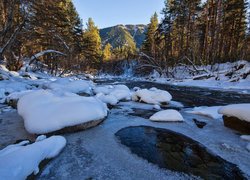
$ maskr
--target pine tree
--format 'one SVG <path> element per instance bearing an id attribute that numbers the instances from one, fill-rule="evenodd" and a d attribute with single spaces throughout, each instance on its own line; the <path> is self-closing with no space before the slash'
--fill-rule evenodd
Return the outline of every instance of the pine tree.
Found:
<path id="1" fill-rule="evenodd" d="M 103 52 L 103 60 L 106 61 L 111 60 L 112 55 L 111 48 L 112 48 L 111 43 L 110 45 L 109 43 L 105 45 Z"/>
<path id="2" fill-rule="evenodd" d="M 94 22 L 90 17 L 87 24 L 87 28 L 83 35 L 83 39 L 84 43 L 83 47 L 84 55 L 86 59 L 90 64 L 90 66 L 95 67 L 95 68 L 99 66 L 101 62 L 101 53 L 102 55 L 101 46 L 101 40 L 98 28 L 95 26 Z"/>
<path id="3" fill-rule="evenodd" d="M 147 53 L 146 54 L 155 58 L 156 54 L 156 48 L 155 35 L 158 28 L 158 16 L 156 12 L 151 18 L 150 20 L 150 24 L 148 25 L 148 29 L 146 33 L 146 38 L 143 44 L 142 48 L 143 52 Z"/>

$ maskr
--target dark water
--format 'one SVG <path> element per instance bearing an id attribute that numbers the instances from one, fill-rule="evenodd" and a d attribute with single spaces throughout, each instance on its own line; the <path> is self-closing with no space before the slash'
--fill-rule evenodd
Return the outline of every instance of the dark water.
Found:
<path id="1" fill-rule="evenodd" d="M 129 127 L 122 129 L 115 134 L 118 139 L 125 145 L 134 153 L 141 157 L 146 159 L 150 162 L 158 165 L 159 167 L 195 175 L 205 179 L 246 179 L 242 174 L 242 173 L 237 166 L 211 153 L 201 144 L 181 134 L 168 130 L 145 126 L 137 126 L 135 127 Z"/>
<path id="2" fill-rule="evenodd" d="M 173 97 L 173 100 L 181 102 L 186 106 L 190 107 L 197 106 L 209 106 L 224 105 L 238 103 L 250 103 L 250 94 L 240 94 L 236 92 L 228 91 L 210 90 L 212 89 L 193 87 L 188 87 L 174 86 L 162 84 L 147 82 L 127 82 L 126 85 L 131 88 L 137 86 L 141 88 L 148 88 L 155 87 L 163 90 L 167 90 Z"/>
<path id="3" fill-rule="evenodd" d="M 211 89 L 206 88 L 192 87 L 176 86 L 165 84 L 161 84 L 152 82 L 134 81 L 125 81 L 120 79 L 117 79 L 113 80 L 100 80 L 96 82 L 101 84 L 105 83 L 106 84 L 115 82 L 116 81 L 121 82 L 121 84 L 125 84 L 126 85 L 130 88 L 137 87 L 144 88 L 148 88 L 155 87 L 159 89 L 166 90 L 173 96 L 173 100 L 178 101 L 183 103 L 185 107 L 204 106 L 211 106 L 224 105 L 240 103 L 250 103 L 250 94 L 241 94 L 236 92 L 230 91 L 213 90 Z"/>

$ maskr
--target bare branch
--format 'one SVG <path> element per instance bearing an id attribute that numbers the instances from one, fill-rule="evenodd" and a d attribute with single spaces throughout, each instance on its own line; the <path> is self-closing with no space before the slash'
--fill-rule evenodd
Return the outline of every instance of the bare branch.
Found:
<path id="1" fill-rule="evenodd" d="M 44 54 L 53 53 L 58 54 L 62 56 L 67 56 L 65 54 L 59 51 L 53 50 L 47 50 L 40 52 L 32 56 L 30 59 L 29 65 L 30 65 L 40 57 L 46 55 Z"/>

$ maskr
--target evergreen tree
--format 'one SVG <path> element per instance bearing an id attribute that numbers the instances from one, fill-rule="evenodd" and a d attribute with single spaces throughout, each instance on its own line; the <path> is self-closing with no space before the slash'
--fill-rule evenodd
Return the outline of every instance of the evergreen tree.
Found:
<path id="1" fill-rule="evenodd" d="M 150 24 L 148 25 L 148 29 L 146 33 L 146 37 L 144 42 L 143 45 L 142 49 L 144 53 L 145 52 L 148 55 L 154 57 L 156 56 L 156 48 L 155 35 L 158 28 L 158 16 L 156 12 L 151 18 L 150 20 Z"/>
<path id="2" fill-rule="evenodd" d="M 111 49 L 112 47 L 109 43 L 105 45 L 103 52 L 103 59 L 104 61 L 111 60 L 112 54 Z"/>
<path id="3" fill-rule="evenodd" d="M 84 51 L 84 55 L 86 59 L 90 64 L 90 66 L 94 67 L 98 67 L 99 64 L 100 66 L 101 60 L 101 53 L 102 55 L 101 46 L 101 40 L 98 28 L 95 26 L 94 22 L 90 17 L 87 24 L 87 28 L 83 35 L 83 39 L 84 43 L 83 47 Z"/>

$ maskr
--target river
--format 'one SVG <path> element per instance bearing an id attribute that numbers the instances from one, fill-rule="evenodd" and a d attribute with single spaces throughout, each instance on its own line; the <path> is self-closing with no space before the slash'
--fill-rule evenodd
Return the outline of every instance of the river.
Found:
<path id="1" fill-rule="evenodd" d="M 152 122 L 145 118 L 156 112 L 152 110 L 152 105 L 142 104 L 134 102 L 121 102 L 115 107 L 111 109 L 108 117 L 102 124 L 94 128 L 85 131 L 64 135 L 67 140 L 67 145 L 61 154 L 47 165 L 39 175 L 37 179 L 198 179 L 190 173 L 171 170 L 158 165 L 135 153 L 127 146 L 120 142 L 120 139 L 115 135 L 119 130 L 129 127 L 141 127 L 143 126 L 170 130 L 177 133 L 182 134 L 200 144 L 215 156 L 218 156 L 227 162 L 237 165 L 248 179 L 250 176 L 250 158 L 249 153 L 245 148 L 245 142 L 241 141 L 238 133 L 224 127 L 222 120 L 215 120 L 205 117 L 186 113 L 184 108 L 188 108 L 196 106 L 207 106 L 224 105 L 232 103 L 241 103 L 250 102 L 250 95 L 227 91 L 210 90 L 203 88 L 183 87 L 166 85 L 147 82 L 140 82 L 128 81 L 122 82 L 99 80 L 98 84 L 109 84 L 118 83 L 125 84 L 131 88 L 135 87 L 148 88 L 155 87 L 160 89 L 167 90 L 172 94 L 174 100 L 182 103 L 185 107 L 172 107 L 179 109 L 185 120 L 185 123 L 158 123 Z M 14 112 L 7 112 L 1 115 L 0 119 L 7 116 L 12 117 L 11 123 L 16 118 L 21 118 Z M 205 128 L 198 128 L 193 121 L 194 118 L 206 123 Z M 21 120 L 18 128 L 22 126 Z M 1 132 L 1 136 L 7 135 Z M 146 153 L 147 149 L 142 148 Z"/>

